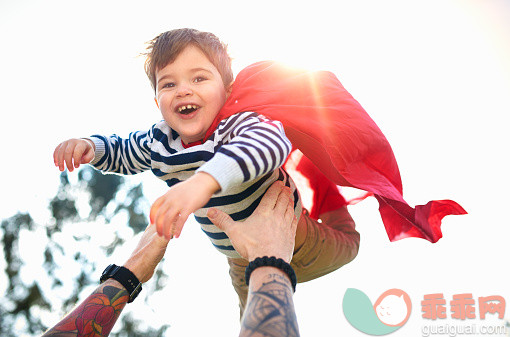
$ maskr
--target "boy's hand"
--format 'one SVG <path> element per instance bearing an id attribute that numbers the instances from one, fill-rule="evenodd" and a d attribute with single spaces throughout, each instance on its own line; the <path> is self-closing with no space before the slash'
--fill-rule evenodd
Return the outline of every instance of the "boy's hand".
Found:
<path id="1" fill-rule="evenodd" d="M 71 173 L 75 168 L 79 168 L 80 164 L 85 164 L 91 162 L 94 158 L 95 152 L 95 148 L 93 142 L 83 139 L 70 139 L 61 143 L 56 147 L 53 155 L 54 161 L 55 166 L 58 166 L 60 171 L 64 171 L 66 166 Z"/>
<path id="2" fill-rule="evenodd" d="M 185 222 L 190 214 L 205 205 L 210 199 L 213 194 L 221 188 L 213 177 L 207 173 L 199 172 L 190 178 L 173 186 L 169 191 L 155 201 L 150 210 L 150 220 L 152 224 L 156 223 L 156 228 L 159 235 L 169 239 L 179 237 Z"/>

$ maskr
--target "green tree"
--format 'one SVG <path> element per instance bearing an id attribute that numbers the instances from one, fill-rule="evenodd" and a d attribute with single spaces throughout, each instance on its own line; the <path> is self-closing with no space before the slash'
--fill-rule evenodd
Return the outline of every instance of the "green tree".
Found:
<path id="1" fill-rule="evenodd" d="M 128 185 L 122 176 L 101 173 L 87 166 L 78 171 L 77 181 L 71 183 L 68 176 L 65 172 L 61 174 L 58 191 L 48 204 L 50 216 L 44 223 L 37 223 L 29 213 L 18 213 L 9 218 L 2 220 L 0 230 L 7 280 L 7 292 L 0 300 L 0 336 L 9 337 L 23 334 L 38 336 L 60 317 L 71 310 L 82 295 L 86 295 L 88 291 L 85 287 L 99 283 L 97 279 L 109 258 L 115 249 L 138 233 L 144 230 L 147 225 L 147 212 L 150 206 L 143 194 L 142 184 Z M 112 336 L 163 336 L 169 325 L 162 324 L 156 327 L 145 327 L 128 313 L 122 316 Z M 36 249 L 43 246 L 42 251 L 33 251 L 34 256 L 41 257 L 42 268 L 30 267 L 24 252 Z M 158 269 L 154 276 L 155 291 L 159 290 L 167 277 L 162 270 Z M 42 319 L 50 317 L 53 312 L 52 322 L 47 322 Z M 23 275 L 37 274 L 28 278 Z"/>

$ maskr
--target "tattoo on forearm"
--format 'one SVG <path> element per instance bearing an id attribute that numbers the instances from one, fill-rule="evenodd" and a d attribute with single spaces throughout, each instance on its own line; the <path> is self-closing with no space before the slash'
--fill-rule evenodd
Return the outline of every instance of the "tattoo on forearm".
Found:
<path id="1" fill-rule="evenodd" d="M 286 277 L 278 274 L 271 274 L 267 276 L 269 282 L 263 283 L 257 291 L 252 292 L 252 296 L 244 315 L 242 322 L 242 327 L 245 331 L 249 331 L 250 336 L 256 335 L 282 337 L 283 336 L 299 336 L 299 332 L 292 299 L 292 290 L 290 282 Z"/>
<path id="2" fill-rule="evenodd" d="M 108 336 L 122 310 L 129 299 L 129 295 L 123 287 L 110 285 L 105 283 L 87 298 L 84 302 L 65 317 L 51 329 L 42 336 Z"/>

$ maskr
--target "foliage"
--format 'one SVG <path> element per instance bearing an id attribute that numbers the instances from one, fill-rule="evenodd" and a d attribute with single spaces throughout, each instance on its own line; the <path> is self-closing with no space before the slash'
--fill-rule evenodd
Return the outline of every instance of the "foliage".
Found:
<path id="1" fill-rule="evenodd" d="M 129 186 L 121 176 L 101 173 L 89 167 L 84 167 L 79 171 L 76 182 L 71 182 L 65 172 L 61 174 L 58 192 L 48 203 L 49 217 L 39 224 L 29 213 L 19 213 L 1 221 L 0 231 L 7 283 L 5 296 L 0 299 L 0 336 L 38 336 L 61 317 L 72 309 L 79 300 L 87 296 L 98 282 L 99 275 L 111 260 L 113 252 L 123 243 L 146 228 L 148 218 L 146 212 L 150 207 L 143 194 L 142 184 Z M 168 326 L 142 328 L 140 322 L 128 313 L 122 316 L 112 336 L 162 336 Z M 160 268 L 154 275 L 155 291 L 159 290 L 166 276 Z"/>

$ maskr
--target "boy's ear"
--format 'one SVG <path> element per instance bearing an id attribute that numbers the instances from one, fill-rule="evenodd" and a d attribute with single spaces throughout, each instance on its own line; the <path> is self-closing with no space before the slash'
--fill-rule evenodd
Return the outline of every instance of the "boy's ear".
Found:
<path id="1" fill-rule="evenodd" d="M 157 97 L 154 97 L 154 100 L 159 110 L 159 104 L 157 100 Z"/>
<path id="2" fill-rule="evenodd" d="M 229 97 L 232 91 L 233 84 L 234 82 L 232 81 L 226 88 L 226 94 L 227 98 Z"/>

